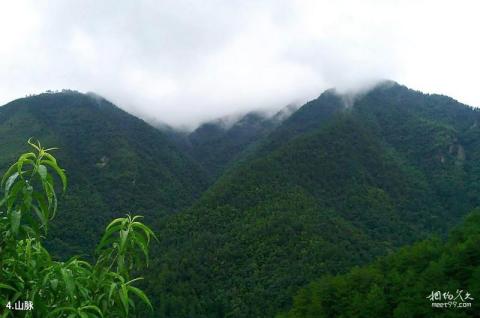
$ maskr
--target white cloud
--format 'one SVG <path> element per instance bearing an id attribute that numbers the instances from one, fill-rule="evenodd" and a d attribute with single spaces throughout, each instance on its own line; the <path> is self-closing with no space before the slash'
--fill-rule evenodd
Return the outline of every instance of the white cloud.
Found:
<path id="1" fill-rule="evenodd" d="M 354 89 L 381 78 L 390 78 L 420 90 L 447 94 L 469 104 L 480 106 L 476 80 L 480 71 L 480 45 L 476 38 L 480 25 L 477 1 L 397 1 L 393 0 L 341 1 L 239 1 L 188 1 L 170 0 L 162 1 L 76 0 L 12 1 L 0 3 L 0 103 L 31 93 L 52 89 L 68 88 L 96 92 L 110 99 L 121 107 L 138 115 L 163 121 L 175 125 L 194 125 L 203 120 L 257 108 L 279 108 L 293 101 L 305 101 L 318 95 L 325 89 L 334 86 L 344 90 Z"/>

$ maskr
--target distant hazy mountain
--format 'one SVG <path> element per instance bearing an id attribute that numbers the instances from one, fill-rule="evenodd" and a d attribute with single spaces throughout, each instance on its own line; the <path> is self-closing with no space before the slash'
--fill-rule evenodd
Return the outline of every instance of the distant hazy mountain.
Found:
<path id="1" fill-rule="evenodd" d="M 201 194 L 207 183 L 207 176 L 203 174 L 202 169 L 174 147 L 162 133 L 139 119 L 123 111 L 99 96 L 81 94 L 70 90 L 60 93 L 48 93 L 16 100 L 0 108 L 0 168 L 2 172 L 18 155 L 27 149 L 26 140 L 31 137 L 38 139 L 47 147 L 60 147 L 56 152 L 60 165 L 66 168 L 70 186 L 67 193 L 61 201 L 59 217 L 54 221 L 49 237 L 50 242 L 58 253 L 64 254 L 77 253 L 92 249 L 99 238 L 99 233 L 112 217 L 122 215 L 129 212 L 147 215 L 147 223 L 158 217 L 171 213 L 189 205 Z"/>
<path id="2" fill-rule="evenodd" d="M 219 119 L 202 124 L 198 128 L 191 132 L 187 133 L 164 127 L 163 129 L 177 146 L 187 153 L 213 176 L 217 177 L 231 164 L 241 157 L 246 150 L 254 145 L 268 134 L 295 111 L 295 106 L 290 105 L 271 116 L 261 112 L 251 112 L 244 115 L 235 120 L 225 118 Z"/>
<path id="3" fill-rule="evenodd" d="M 169 317 L 271 317 L 290 306 L 292 295 L 302 286 L 324 274 L 341 272 L 432 233 L 443 233 L 480 202 L 480 143 L 479 112 L 448 97 L 422 94 L 395 83 L 386 82 L 349 103 L 333 90 L 326 91 L 317 99 L 306 104 L 260 141 L 255 150 L 244 160 L 222 175 L 194 206 L 164 220 L 160 230 L 162 256 L 157 261 L 149 283 L 159 309 L 155 315 Z M 205 127 L 209 135 L 219 134 L 215 127 Z"/>

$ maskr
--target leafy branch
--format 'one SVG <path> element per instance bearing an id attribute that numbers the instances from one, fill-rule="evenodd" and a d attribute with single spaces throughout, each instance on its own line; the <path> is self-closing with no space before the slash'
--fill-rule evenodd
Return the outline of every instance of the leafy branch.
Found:
<path id="1" fill-rule="evenodd" d="M 67 176 L 50 152 L 56 148 L 44 149 L 39 141 L 35 142 L 29 139 L 28 144 L 33 148 L 32 152 L 22 154 L 15 163 L 8 168 L 0 183 L 4 195 L 0 202 L 0 241 L 0 309 L 4 309 L 7 302 L 13 303 L 19 300 L 32 300 L 35 310 L 22 312 L 25 317 L 102 317 L 106 316 L 127 317 L 137 310 L 133 297 L 139 300 L 152 310 L 151 302 L 142 290 L 133 285 L 143 278 L 130 278 L 132 271 L 139 269 L 144 262 L 148 267 L 148 251 L 151 238 L 156 238 L 151 229 L 140 222 L 141 216 L 128 216 L 113 220 L 106 228 L 105 232 L 96 250 L 97 260 L 93 265 L 76 256 L 64 262 L 53 261 L 49 253 L 40 243 L 42 236 L 47 234 L 48 224 L 56 215 L 58 206 L 55 179 L 60 181 L 62 194 L 67 190 Z M 13 316 L 13 311 L 6 309 L 0 317 Z"/>

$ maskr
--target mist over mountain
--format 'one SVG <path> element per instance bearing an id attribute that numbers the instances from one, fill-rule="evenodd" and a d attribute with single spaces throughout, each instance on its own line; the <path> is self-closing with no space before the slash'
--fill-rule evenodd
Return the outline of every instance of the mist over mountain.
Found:
<path id="1" fill-rule="evenodd" d="M 329 89 L 299 108 L 288 106 L 274 114 L 252 112 L 225 120 L 206 122 L 193 131 L 183 131 L 166 126 L 155 127 L 125 112 L 99 95 L 67 91 L 46 93 L 15 100 L 0 108 L 0 167 L 3 171 L 26 148 L 25 141 L 32 136 L 47 146 L 57 146 L 56 155 L 69 177 L 69 188 L 59 207 L 59 215 L 53 222 L 47 238 L 47 245 L 60 258 L 90 250 L 107 220 L 130 212 L 144 215 L 147 223 L 152 226 L 160 241 L 151 254 L 151 267 L 145 272 L 143 285 L 155 306 L 154 317 L 271 317 L 291 309 L 294 295 L 310 291 L 303 288 L 313 281 L 322 282 L 325 275 L 342 273 L 432 234 L 444 235 L 471 210 L 480 204 L 480 111 L 446 96 L 425 94 L 387 80 L 357 95 Z M 302 305 L 297 301 L 289 314 L 293 315 Z M 71 227 L 81 231 L 82 236 L 71 235 Z"/>
<path id="2" fill-rule="evenodd" d="M 159 249 L 164 255 L 155 265 L 161 271 L 155 271 L 147 284 L 159 301 L 160 316 L 171 317 L 208 316 L 219 317 L 269 317 L 289 308 L 293 294 L 302 286 L 326 274 L 342 272 L 355 265 L 363 264 L 398 247 L 435 233 L 442 235 L 480 202 L 479 164 L 480 148 L 479 112 L 446 96 L 423 94 L 392 82 L 387 82 L 358 97 L 351 106 L 345 102 L 345 97 L 331 89 L 303 106 L 262 139 L 251 153 L 225 172 L 193 206 L 170 217 L 159 225 L 164 238 Z"/>
<path id="3" fill-rule="evenodd" d="M 12 0 L 0 2 L 0 291 L 0 317 L 165 318 L 363 318 L 480 317 L 480 97 L 477 81 L 480 73 L 479 1 L 277 0 L 246 1 L 136 0 Z"/>
<path id="4" fill-rule="evenodd" d="M 195 160 L 201 164 L 203 168 L 215 177 L 222 173 L 231 164 L 239 160 L 249 151 L 253 151 L 258 142 L 271 132 L 292 114 L 298 107 L 294 105 L 287 105 L 279 111 L 274 113 L 256 112 L 250 112 L 244 115 L 227 117 L 222 118 L 201 124 L 198 128 L 190 132 L 186 132 L 169 127 L 160 127 L 171 139 L 176 145 Z"/>
<path id="5" fill-rule="evenodd" d="M 96 1 L 25 0 L 1 2 L 0 7 L 0 36 L 3 40 L 0 55 L 0 105 L 25 94 L 36 94 L 49 89 L 74 88 L 83 92 L 94 91 L 110 100 L 123 109 L 143 119 L 154 119 L 175 127 L 182 126 L 194 129 L 201 123 L 232 114 L 245 113 L 259 109 L 277 110 L 283 105 L 294 103 L 302 104 L 318 96 L 319 92 L 332 87 L 345 91 L 362 89 L 383 78 L 392 78 L 426 92 L 442 92 L 474 106 L 480 105 L 476 84 L 479 68 L 480 45 L 474 39 L 480 26 L 475 14 L 478 10 L 476 1 L 464 1 L 461 6 L 454 2 L 425 0 L 420 3 L 393 1 L 294 1 L 229 2 L 208 1 L 196 2 L 171 0 L 160 1 L 138 0 L 134 3 L 111 0 Z M 36 52 L 34 58 L 27 52 Z"/>

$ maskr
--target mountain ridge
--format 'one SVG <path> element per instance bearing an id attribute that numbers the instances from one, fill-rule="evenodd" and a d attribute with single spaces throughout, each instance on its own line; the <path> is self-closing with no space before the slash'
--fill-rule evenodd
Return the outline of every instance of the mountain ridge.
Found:
<path id="1" fill-rule="evenodd" d="M 301 288 L 327 274 L 341 273 L 433 233 L 443 235 L 469 211 L 480 204 L 480 111 L 444 96 L 424 94 L 393 82 L 387 82 L 355 97 L 328 90 L 275 125 L 254 114 L 245 117 L 243 122 L 226 130 L 208 123 L 192 138 L 198 146 L 196 155 L 181 145 L 183 136 L 170 135 L 123 111 L 100 97 L 71 92 L 40 95 L 18 100 L 0 108 L 0 142 L 5 150 L 0 157 L 0 168 L 14 160 L 28 137 L 35 136 L 48 146 L 59 146 L 58 158 L 70 174 L 71 186 L 60 209 L 65 210 L 65 217 L 53 224 L 50 244 L 60 256 L 83 252 L 92 242 L 107 219 L 132 210 L 145 214 L 161 241 L 152 254 L 152 266 L 144 283 L 158 309 L 154 314 L 163 317 L 269 317 L 288 310 L 292 304 L 292 297 Z M 74 225 L 85 235 L 81 237 L 73 236 L 69 230 Z"/>
<path id="2" fill-rule="evenodd" d="M 162 241 L 163 261 L 158 261 L 156 267 L 163 268 L 155 277 L 162 277 L 159 286 L 149 286 L 158 299 L 164 300 L 159 315 L 181 317 L 197 316 L 268 317 L 290 307 L 292 292 L 324 274 L 341 272 L 354 265 L 362 264 L 401 246 L 434 233 L 443 234 L 464 215 L 479 203 L 479 167 L 476 159 L 480 152 L 477 142 L 480 132 L 477 127 L 470 129 L 480 113 L 448 98 L 422 94 L 397 84 L 380 86 L 368 92 L 347 109 L 340 96 L 330 91 L 306 104 L 268 135 L 252 153 L 221 176 L 192 207 L 168 218 L 160 229 L 166 239 Z M 463 147 L 463 156 L 458 156 L 459 144 Z"/>
<path id="3" fill-rule="evenodd" d="M 27 149 L 26 140 L 31 137 L 38 139 L 46 146 L 56 146 L 58 159 L 67 171 L 71 185 L 60 208 L 67 210 L 65 218 L 55 220 L 52 224 L 51 238 L 53 245 L 57 245 L 59 254 L 64 255 L 79 253 L 89 250 L 107 220 L 134 210 L 150 218 L 172 213 L 190 204 L 208 185 L 208 178 L 200 167 L 179 151 L 170 142 L 166 136 L 143 121 L 125 112 L 103 98 L 71 91 L 57 93 L 48 93 L 15 100 L 0 108 L 0 142 L 4 151 L 0 159 L 2 169 L 15 160 L 17 155 Z M 86 236 L 82 240 L 69 235 L 69 220 L 80 227 Z"/>
<path id="4" fill-rule="evenodd" d="M 166 127 L 161 128 L 178 147 L 201 165 L 215 178 L 219 176 L 236 161 L 240 160 L 245 152 L 249 152 L 258 143 L 291 115 L 295 112 L 295 105 L 288 105 L 279 111 L 270 115 L 264 112 L 258 111 L 249 112 L 234 119 L 230 118 L 221 118 L 204 123 L 191 132 L 185 132 Z"/>

